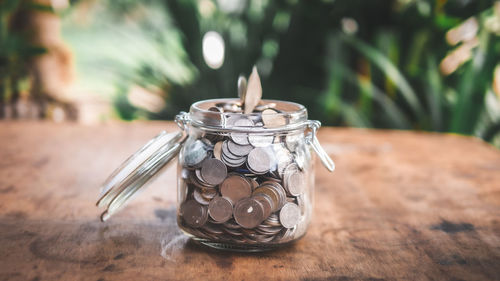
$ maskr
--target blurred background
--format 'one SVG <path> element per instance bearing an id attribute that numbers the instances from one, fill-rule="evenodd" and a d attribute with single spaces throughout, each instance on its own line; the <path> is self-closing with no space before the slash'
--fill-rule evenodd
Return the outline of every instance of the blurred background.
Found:
<path id="1" fill-rule="evenodd" d="M 434 131 L 473 135 L 500 147 L 500 1 L 482 0 L 308 0 L 185 0 L 179 1 L 139 0 L 1 0 L 0 8 L 0 119 L 48 119 L 56 121 L 72 120 L 84 123 L 97 123 L 109 120 L 163 119 L 170 120 L 180 111 L 189 109 L 190 104 L 201 99 L 237 96 L 236 82 L 240 73 L 248 76 L 254 63 L 258 67 L 263 85 L 263 98 L 288 100 L 304 104 L 309 110 L 310 118 L 321 120 L 324 125 Z"/>

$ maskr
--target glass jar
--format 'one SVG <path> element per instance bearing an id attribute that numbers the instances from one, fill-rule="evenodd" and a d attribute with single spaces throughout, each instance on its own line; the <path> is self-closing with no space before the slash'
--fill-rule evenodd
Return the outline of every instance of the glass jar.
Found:
<path id="1" fill-rule="evenodd" d="M 192 105 L 189 113 L 182 112 L 175 119 L 182 131 L 172 134 L 162 133 L 126 161 L 106 182 L 98 206 L 108 206 L 101 219 L 105 220 L 125 204 L 128 199 L 178 153 L 177 199 L 177 219 L 179 227 L 194 240 L 211 247 L 241 251 L 259 251 L 272 249 L 297 240 L 304 236 L 310 222 L 313 206 L 314 184 L 314 151 L 318 154 L 323 163 L 332 172 L 335 165 L 318 143 L 315 134 L 321 123 L 307 119 L 307 110 L 303 105 L 284 101 L 262 100 L 256 113 L 244 114 L 232 109 L 238 105 L 239 99 L 218 99 L 197 102 Z"/>

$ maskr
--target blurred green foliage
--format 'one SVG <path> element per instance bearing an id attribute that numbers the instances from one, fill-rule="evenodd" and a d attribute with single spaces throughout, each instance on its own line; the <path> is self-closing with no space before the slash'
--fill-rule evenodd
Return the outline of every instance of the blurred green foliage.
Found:
<path id="1" fill-rule="evenodd" d="M 79 1 L 70 13 L 64 16 L 64 35 L 75 51 L 80 72 L 89 86 L 103 92 L 113 92 L 116 110 L 120 117 L 127 120 L 136 118 L 171 119 L 181 110 L 187 110 L 192 103 L 198 100 L 219 97 L 236 97 L 236 82 L 239 74 L 248 75 L 254 63 L 258 66 L 262 80 L 265 98 L 290 100 L 304 104 L 309 110 L 311 118 L 320 120 L 327 125 L 425 130 L 475 135 L 500 145 L 500 101 L 493 89 L 494 69 L 500 64 L 500 37 L 497 29 L 500 24 L 500 13 L 489 0 L 462 1 L 430 0 L 333 0 L 329 1 L 267 0 L 233 0 L 243 6 L 235 8 L 233 1 L 198 0 L 164 1 L 107 0 L 95 2 Z M 466 52 L 469 56 L 460 63 L 457 69 L 446 75 L 439 69 L 444 59 L 465 43 L 450 45 L 445 38 L 447 33 L 472 17 L 477 20 L 476 44 Z M 225 40 L 225 59 L 221 68 L 213 70 L 204 62 L 202 51 L 202 38 L 207 31 L 217 31 Z M 166 106 L 158 112 L 151 112 L 131 104 L 128 95 L 132 87 L 137 85 L 153 92 L 166 101 Z M 85 17 L 81 17 L 81 10 L 85 10 Z"/>

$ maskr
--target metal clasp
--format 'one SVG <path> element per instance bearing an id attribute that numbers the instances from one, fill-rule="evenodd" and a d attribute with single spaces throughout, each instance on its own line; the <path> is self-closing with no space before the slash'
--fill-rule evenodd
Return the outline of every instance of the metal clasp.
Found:
<path id="1" fill-rule="evenodd" d="M 182 111 L 180 113 L 176 115 L 175 120 L 176 123 L 181 130 L 184 131 L 187 129 L 187 125 L 190 121 L 189 113 Z"/>
<path id="2" fill-rule="evenodd" d="M 317 130 L 321 127 L 321 122 L 316 120 L 308 120 L 308 128 L 311 129 L 311 133 L 306 137 L 306 143 L 310 145 L 316 153 L 325 167 L 332 173 L 335 169 L 335 165 L 334 161 L 333 161 L 322 147 L 317 138 L 316 135 Z"/>

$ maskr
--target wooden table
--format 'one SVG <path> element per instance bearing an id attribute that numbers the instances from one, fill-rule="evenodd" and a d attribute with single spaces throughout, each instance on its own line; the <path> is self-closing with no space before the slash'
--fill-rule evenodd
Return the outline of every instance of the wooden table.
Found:
<path id="1" fill-rule="evenodd" d="M 98 220 L 99 211 L 95 206 L 100 184 L 121 161 L 162 129 L 175 130 L 173 123 L 122 123 L 94 126 L 67 124 L 2 122 L 0 126 L 0 280 L 316 280 L 500 280 L 500 151 L 477 139 L 459 136 L 412 132 L 322 128 L 319 137 L 326 150 L 336 160 L 337 170 L 330 174 L 317 161 L 316 176 L 316 201 L 313 221 L 308 233 L 303 239 L 289 247 L 270 252 L 251 254 L 222 252 L 199 246 L 181 234 L 175 222 L 176 169 L 172 166 L 130 204 L 107 223 Z"/>

